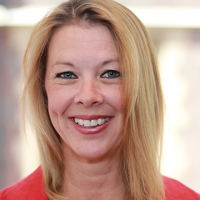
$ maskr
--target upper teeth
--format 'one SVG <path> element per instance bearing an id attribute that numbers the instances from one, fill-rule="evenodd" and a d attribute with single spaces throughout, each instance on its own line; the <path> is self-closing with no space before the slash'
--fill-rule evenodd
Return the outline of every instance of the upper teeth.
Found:
<path id="1" fill-rule="evenodd" d="M 110 118 L 106 118 L 100 119 L 102 118 L 90 120 L 86 120 L 75 118 L 74 119 L 75 123 L 76 123 L 82 126 L 89 127 L 100 125 L 104 124 L 104 123 L 109 121 Z"/>

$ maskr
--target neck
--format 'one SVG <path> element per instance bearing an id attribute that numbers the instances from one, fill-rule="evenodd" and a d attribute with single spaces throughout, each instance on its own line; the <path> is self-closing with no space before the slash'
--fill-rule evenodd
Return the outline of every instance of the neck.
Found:
<path id="1" fill-rule="evenodd" d="M 65 166 L 65 176 L 64 193 L 71 199 L 88 200 L 92 199 L 99 200 L 112 200 L 110 199 L 120 200 L 124 199 L 125 190 L 123 182 L 120 174 L 120 149 L 112 155 L 112 159 L 110 158 L 100 159 L 94 162 L 94 161 L 83 159 L 79 159 L 74 156 L 67 156 Z"/>

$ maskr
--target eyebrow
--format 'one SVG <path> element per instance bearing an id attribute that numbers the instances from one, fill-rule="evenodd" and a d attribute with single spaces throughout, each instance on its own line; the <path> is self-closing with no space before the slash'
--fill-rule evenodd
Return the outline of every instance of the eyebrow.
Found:
<path id="1" fill-rule="evenodd" d="M 110 63 L 117 62 L 115 63 L 119 63 L 119 58 L 115 58 L 117 59 L 114 58 L 113 59 L 109 59 L 104 61 L 101 63 L 99 64 L 102 66 L 106 65 Z M 63 61 L 59 62 L 61 61 L 55 63 L 52 65 L 53 69 L 56 65 L 64 65 L 72 67 L 75 67 L 73 63 L 69 62 L 64 62 L 66 61 L 62 62 Z"/>
<path id="2" fill-rule="evenodd" d="M 66 65 L 74 67 L 74 65 L 72 63 L 68 62 L 64 62 L 60 61 L 62 62 L 56 62 L 52 65 L 51 66 L 51 67 L 55 67 L 57 65 Z"/>
<path id="3" fill-rule="evenodd" d="M 119 58 L 115 59 L 110 59 L 103 62 L 102 65 L 104 65 L 114 62 L 118 62 L 119 64 Z"/>

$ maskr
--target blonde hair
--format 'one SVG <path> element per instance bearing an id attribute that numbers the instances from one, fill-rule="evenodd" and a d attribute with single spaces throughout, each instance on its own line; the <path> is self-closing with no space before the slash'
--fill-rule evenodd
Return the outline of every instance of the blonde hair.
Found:
<path id="1" fill-rule="evenodd" d="M 38 23 L 35 27 L 30 38 L 24 57 L 23 67 L 24 77 L 24 88 L 22 98 L 22 115 L 24 120 L 29 113 L 30 122 L 36 134 L 41 159 L 41 163 L 46 194 L 51 199 L 62 199 L 62 187 L 64 171 L 63 158 L 59 135 L 55 130 L 50 120 L 47 108 L 47 99 L 45 91 L 44 82 L 48 52 L 48 46 L 52 36 L 56 30 L 63 26 L 70 24 L 84 24 L 93 25 L 100 24 L 106 26 L 112 34 L 120 55 L 120 63 L 122 70 L 124 109 L 124 141 L 122 151 L 121 170 L 127 192 L 127 198 L 137 200 L 162 200 L 164 195 L 162 181 L 159 168 L 160 160 L 160 148 L 162 139 L 163 119 L 163 99 L 158 68 L 153 46 L 146 29 L 137 17 L 129 10 L 125 7 L 111 0 L 70 0 L 61 4 L 53 10 Z"/>

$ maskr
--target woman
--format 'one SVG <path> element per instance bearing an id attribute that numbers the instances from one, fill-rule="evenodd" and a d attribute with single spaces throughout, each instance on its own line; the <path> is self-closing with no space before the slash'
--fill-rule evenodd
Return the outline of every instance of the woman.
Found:
<path id="1" fill-rule="evenodd" d="M 158 69 L 152 43 L 145 28 L 138 18 L 129 10 L 116 2 L 109 0 L 105 1 L 97 0 L 72 0 L 61 4 L 37 24 L 30 38 L 25 55 L 23 68 L 25 85 L 22 98 L 24 122 L 28 115 L 37 137 L 41 160 L 41 166 L 31 175 L 15 185 L 3 190 L 0 194 L 2 199 L 72 199 L 118 200 L 127 199 L 131 200 L 200 199 L 198 194 L 174 180 L 162 177 L 159 170 L 160 160 L 160 151 L 162 140 L 163 106 L 163 99 Z"/>

